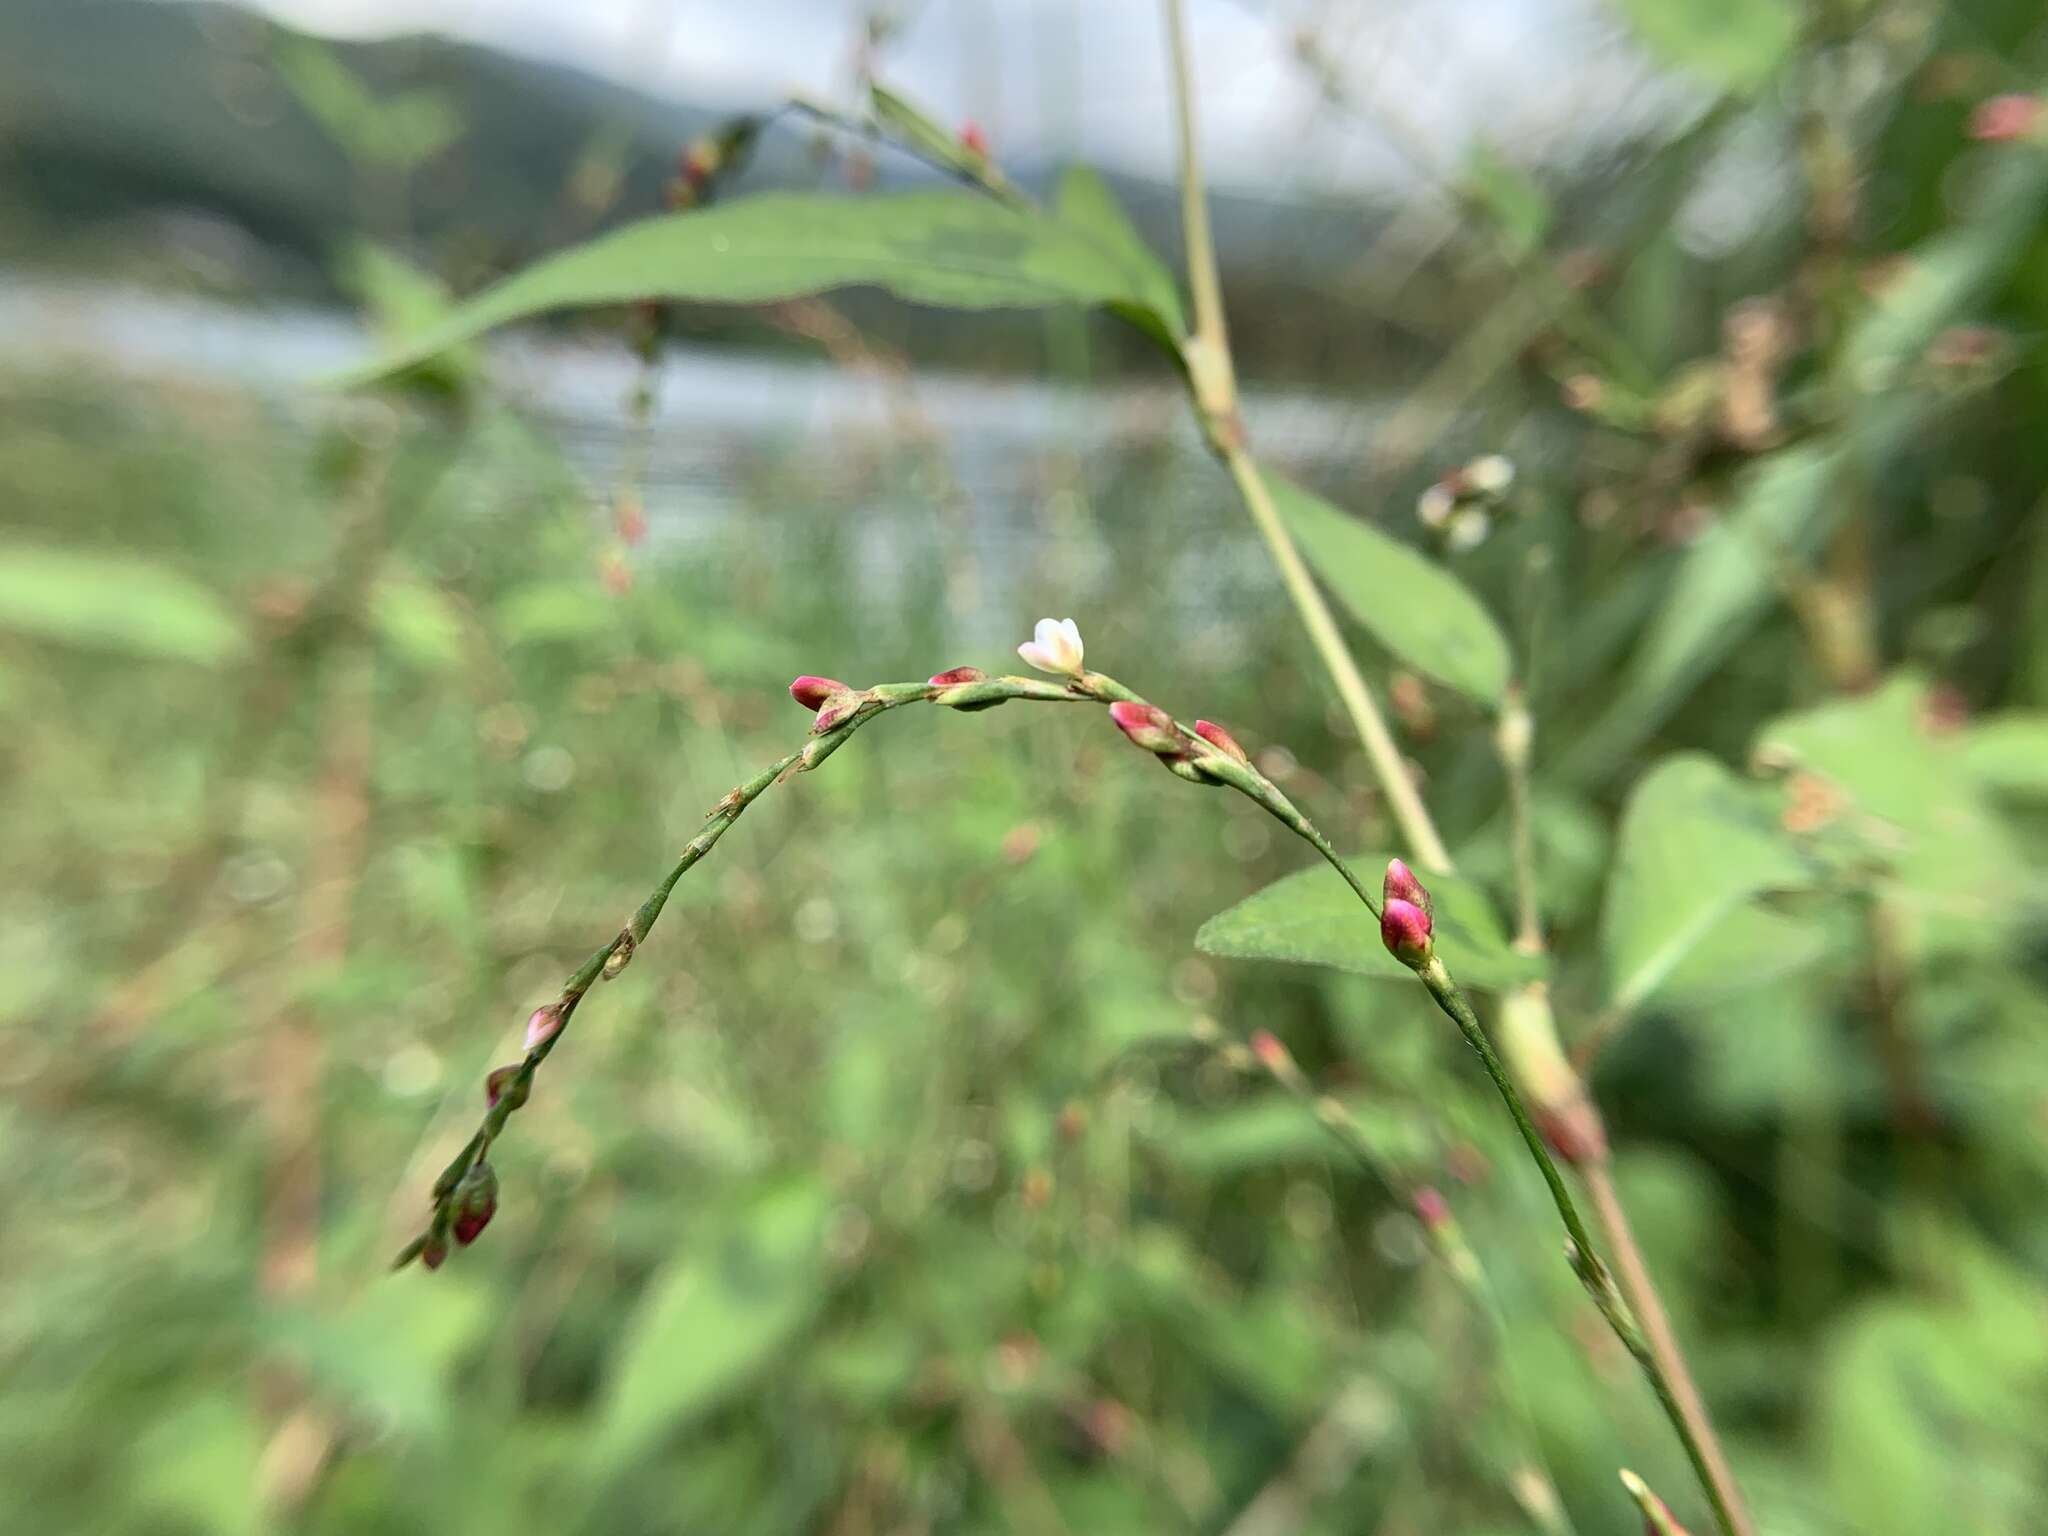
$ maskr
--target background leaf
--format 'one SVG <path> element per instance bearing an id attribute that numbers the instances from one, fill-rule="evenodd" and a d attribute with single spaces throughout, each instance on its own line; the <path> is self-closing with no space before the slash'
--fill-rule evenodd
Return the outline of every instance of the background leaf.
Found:
<path id="1" fill-rule="evenodd" d="M 241 652 L 246 641 L 241 627 L 210 592 L 170 568 L 138 558 L 26 545 L 0 546 L 0 628 L 74 645 L 116 651 L 139 657 L 218 664 Z"/>
<path id="2" fill-rule="evenodd" d="M 807 1180 L 773 1189 L 742 1210 L 724 1230 L 694 1242 L 655 1278 L 619 1341 L 615 1371 L 601 1408 L 591 1455 L 600 1466 L 617 1466 L 649 1448 L 667 1430 L 711 1407 L 745 1383 L 813 1315 L 824 1294 L 819 1247 L 827 1202 L 823 1186 Z"/>
<path id="3" fill-rule="evenodd" d="M 1321 864 L 1283 878 L 1207 921 L 1197 934 L 1196 946 L 1207 953 L 1237 958 L 1269 959 L 1325 965 L 1367 976 L 1407 980 L 1412 973 L 1385 950 L 1372 915 L 1335 872 Z M 1436 905 L 1436 932 L 1446 961 L 1460 981 L 1473 985 L 1496 986 L 1541 975 L 1540 963 L 1514 951 L 1484 891 L 1456 876 L 1432 875 L 1426 880 Z M 1389 855 L 1368 853 L 1353 862 L 1363 870 L 1383 869 Z"/>
<path id="4" fill-rule="evenodd" d="M 1511 663 L 1505 639 L 1484 605 L 1452 574 L 1426 556 L 1288 481 L 1269 474 L 1266 478 L 1281 517 L 1298 542 L 1306 559 L 1349 611 L 1392 654 L 1406 664 L 1481 703 L 1498 702 L 1510 677 Z"/>
<path id="5" fill-rule="evenodd" d="M 359 383 L 407 365 L 507 322 L 563 308 L 656 299 L 755 304 L 863 284 L 881 287 L 908 301 L 964 309 L 1150 303 L 1146 280 L 1095 234 L 1047 214 L 1013 208 L 976 193 L 923 191 L 856 198 L 803 194 L 766 194 L 641 222 L 544 260 L 467 301 L 441 322 L 349 378 Z"/>
<path id="6" fill-rule="evenodd" d="M 1631 1010 L 1652 995 L 1689 951 L 1738 905 L 1759 891 L 1802 885 L 1811 877 L 1809 867 L 1777 820 L 1768 789 L 1739 780 L 1719 763 L 1703 755 L 1685 754 L 1661 760 L 1638 784 L 1625 811 L 1603 919 L 1602 938 L 1610 996 L 1615 1007 Z"/>
<path id="7" fill-rule="evenodd" d="M 1786 58 L 1797 34 L 1798 12 L 1789 0 L 1617 0 L 1617 6 L 1652 53 L 1669 65 L 1695 75 L 1732 92 L 1746 94 L 1763 85 Z"/>

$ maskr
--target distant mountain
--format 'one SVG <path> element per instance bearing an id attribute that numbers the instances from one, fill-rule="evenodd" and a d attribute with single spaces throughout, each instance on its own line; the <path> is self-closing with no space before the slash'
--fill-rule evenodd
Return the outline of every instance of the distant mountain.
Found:
<path id="1" fill-rule="evenodd" d="M 318 44 L 266 18 L 210 0 L 5 0 L 0 5 L 0 260 L 61 259 L 149 267 L 166 246 L 231 287 L 328 291 L 334 251 L 361 230 L 408 248 L 463 291 L 595 229 L 655 212 L 679 147 L 722 115 L 651 96 L 575 70 L 432 36 Z M 1215 226 L 1236 309 L 1261 321 L 1242 330 L 1254 368 L 1262 351 L 1284 351 L 1294 372 L 1339 370 L 1364 347 L 1399 350 L 1400 342 L 1317 296 L 1391 210 L 1367 206 L 1302 204 L 1227 195 L 1215 199 Z M 405 182 L 343 151 L 330 124 L 337 113 L 308 108 L 306 58 L 339 61 L 380 103 L 372 128 L 446 119 L 451 135 Z M 792 123 L 766 135 L 743 186 L 814 184 L 820 176 L 808 131 Z M 1167 185 L 1112 178 L 1114 188 L 1145 233 L 1170 252 L 1178 245 L 1177 197 Z M 923 171 L 889 155 L 878 168 L 884 182 L 916 180 Z M 1052 166 L 1012 167 L 1026 187 L 1049 184 Z M 854 303 L 889 329 L 887 306 Z"/>

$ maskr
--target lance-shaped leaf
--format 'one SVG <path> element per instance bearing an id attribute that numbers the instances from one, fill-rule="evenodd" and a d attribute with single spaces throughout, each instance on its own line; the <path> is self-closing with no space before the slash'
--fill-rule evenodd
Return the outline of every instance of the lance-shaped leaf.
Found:
<path id="1" fill-rule="evenodd" d="M 1497 703 L 1506 688 L 1511 670 L 1508 646 L 1488 610 L 1453 574 L 1427 556 L 1293 484 L 1269 474 L 1268 483 L 1277 509 L 1308 561 L 1349 612 L 1394 656 L 1413 668 L 1483 704 Z"/>
<path id="2" fill-rule="evenodd" d="M 360 383 L 406 366 L 508 322 L 567 308 L 658 299 L 732 303 L 776 301 L 849 286 L 876 286 L 912 302 L 963 309 L 1127 304 L 1149 309 L 1157 286 L 1095 228 L 965 191 L 921 191 L 863 197 L 772 193 L 636 223 L 542 261 L 484 291 L 343 382 Z"/>

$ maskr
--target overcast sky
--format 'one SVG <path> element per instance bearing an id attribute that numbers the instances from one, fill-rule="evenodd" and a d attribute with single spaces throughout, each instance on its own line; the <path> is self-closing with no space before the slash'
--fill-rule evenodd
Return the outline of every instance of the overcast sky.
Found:
<path id="1" fill-rule="evenodd" d="M 1602 0 L 1188 0 L 1207 152 L 1216 180 L 1252 184 L 1405 182 L 1416 158 L 1454 167 L 1476 128 L 1514 158 L 1529 159 L 1648 111 L 1639 65 L 1617 38 Z M 897 0 L 906 25 L 882 57 L 880 74 L 949 121 L 976 120 L 998 150 L 1073 156 L 1153 176 L 1171 172 L 1170 121 L 1159 0 Z M 432 29 L 575 65 L 681 100 L 738 108 L 777 100 L 795 90 L 844 101 L 853 51 L 871 4 L 857 0 L 244 0 L 302 27 L 346 37 Z M 1360 101 L 1357 115 L 1328 112 L 1290 50 L 1293 34 L 1306 25 L 1324 40 Z"/>

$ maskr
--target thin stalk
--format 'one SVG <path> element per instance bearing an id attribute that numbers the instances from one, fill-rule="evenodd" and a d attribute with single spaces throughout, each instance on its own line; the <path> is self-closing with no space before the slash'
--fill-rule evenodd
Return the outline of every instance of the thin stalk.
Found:
<path id="1" fill-rule="evenodd" d="M 1603 1155 L 1579 1169 L 1601 1224 L 1608 1235 L 1620 1289 L 1637 1317 L 1649 1358 L 1646 1366 L 1667 1412 L 1681 1428 L 1688 1455 L 1713 1508 L 1719 1528 L 1730 1536 L 1752 1536 L 1753 1527 L 1737 1484 L 1686 1361 L 1615 1186 L 1609 1159 Z"/>
<path id="2" fill-rule="evenodd" d="M 1409 774 L 1370 689 L 1280 515 L 1246 444 L 1212 236 L 1210 232 L 1193 104 L 1192 73 L 1180 0 L 1164 0 L 1179 147 L 1183 231 L 1196 328 L 1182 351 L 1206 438 L 1226 467 L 1281 576 L 1282 582 L 1339 694 L 1404 839 L 1426 870 L 1451 873 L 1453 861 Z"/>
<path id="3" fill-rule="evenodd" d="M 1510 1036 L 1510 1050 L 1520 1047 L 1533 1071 L 1524 1071 L 1550 1124 L 1564 1129 L 1579 1172 L 1612 1250 L 1619 1289 L 1638 1326 L 1632 1347 L 1672 1425 L 1677 1429 L 1724 1536 L 1752 1536 L 1753 1528 L 1733 1473 L 1699 1392 L 1612 1177 L 1611 1152 L 1600 1114 L 1558 1041 L 1547 998 L 1536 982 L 1537 996 L 1513 1014 L 1515 1027 L 1533 1036 L 1520 1042 Z M 1518 694 L 1505 707 L 1496 739 L 1506 780 L 1518 917 L 1517 948 L 1532 955 L 1543 955 L 1547 944 L 1541 927 L 1529 781 L 1533 724 Z"/>

